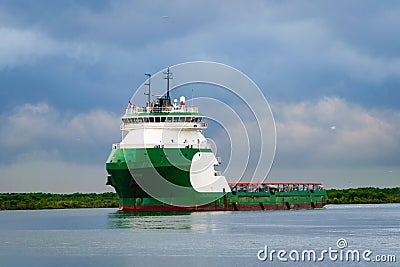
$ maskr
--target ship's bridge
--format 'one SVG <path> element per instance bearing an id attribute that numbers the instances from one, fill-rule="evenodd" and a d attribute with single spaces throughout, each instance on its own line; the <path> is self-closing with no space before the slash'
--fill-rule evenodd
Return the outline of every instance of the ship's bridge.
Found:
<path id="1" fill-rule="evenodd" d="M 179 106 L 157 107 L 145 106 L 147 107 L 139 107 L 131 106 L 127 108 L 125 114 L 122 118 L 122 122 L 120 128 L 122 130 L 130 130 L 148 128 L 157 128 L 172 129 L 174 128 L 184 130 L 184 129 L 201 130 L 206 129 L 208 125 L 203 120 L 204 116 L 198 113 L 198 108 L 181 105 Z"/>

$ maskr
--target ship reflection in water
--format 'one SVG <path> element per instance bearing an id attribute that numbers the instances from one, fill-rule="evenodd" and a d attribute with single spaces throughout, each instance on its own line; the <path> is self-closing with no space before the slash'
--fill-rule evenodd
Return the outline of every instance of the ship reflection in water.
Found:
<path id="1" fill-rule="evenodd" d="M 146 212 L 136 213 L 124 211 L 117 211 L 108 215 L 109 227 L 115 229 L 124 229 L 128 228 L 145 230 L 186 230 L 197 233 L 209 233 L 218 230 L 217 224 L 213 221 L 213 217 L 224 214 L 231 213 L 231 211 L 222 211 L 202 213 L 203 212 Z"/>

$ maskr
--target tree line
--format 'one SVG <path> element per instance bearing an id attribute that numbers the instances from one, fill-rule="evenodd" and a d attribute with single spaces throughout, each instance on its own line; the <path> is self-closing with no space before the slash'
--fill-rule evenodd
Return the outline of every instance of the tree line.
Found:
<path id="1" fill-rule="evenodd" d="M 400 203 L 400 187 L 392 188 L 382 188 L 366 187 L 368 188 L 335 189 L 331 189 L 327 190 L 328 204 L 364 204 L 387 203 Z"/>
<path id="2" fill-rule="evenodd" d="M 80 208 L 114 208 L 118 207 L 118 197 L 116 193 L 110 192 L 104 193 L 83 193 L 63 194 L 41 193 L 0 193 L 0 210 L 51 209 Z M 384 203 L 400 203 L 400 187 L 392 188 L 379 188 L 367 187 L 369 188 L 343 189 L 331 189 L 327 190 L 328 204 L 361 204 Z"/>
<path id="3" fill-rule="evenodd" d="M 97 194 L 95 193 L 83 193 L 63 194 L 41 193 L 0 193 L 0 210 L 18 210 L 33 209 L 31 210 L 40 209 L 54 209 L 77 208 L 109 208 L 118 207 L 118 198 L 116 193 L 110 192 Z"/>

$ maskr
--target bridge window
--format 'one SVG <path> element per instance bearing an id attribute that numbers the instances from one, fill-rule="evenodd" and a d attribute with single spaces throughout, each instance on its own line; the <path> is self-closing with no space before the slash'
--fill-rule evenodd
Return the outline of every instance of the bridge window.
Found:
<path id="1" fill-rule="evenodd" d="M 166 121 L 168 122 L 172 122 L 172 117 L 167 117 Z"/>
<path id="2" fill-rule="evenodd" d="M 149 122 L 149 118 L 147 117 L 145 117 L 144 120 L 144 122 L 148 123 Z"/>
<path id="3" fill-rule="evenodd" d="M 161 122 L 165 122 L 166 118 L 167 117 L 161 117 Z"/>
<path id="4" fill-rule="evenodd" d="M 179 120 L 179 118 L 178 117 L 174 117 L 173 120 L 173 122 L 178 122 Z"/>
<path id="5" fill-rule="evenodd" d="M 179 122 L 184 122 L 185 120 L 185 118 L 184 117 L 180 117 L 179 120 Z"/>
<path id="6" fill-rule="evenodd" d="M 155 117 L 155 122 L 160 122 L 160 117 Z"/>
<path id="7" fill-rule="evenodd" d="M 150 117 L 149 120 L 150 122 L 154 122 L 154 117 Z"/>

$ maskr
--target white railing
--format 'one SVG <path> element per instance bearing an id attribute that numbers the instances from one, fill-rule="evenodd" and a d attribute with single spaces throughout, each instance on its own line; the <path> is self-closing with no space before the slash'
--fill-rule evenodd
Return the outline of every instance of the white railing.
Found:
<path id="1" fill-rule="evenodd" d="M 141 148 L 163 148 L 161 149 L 168 148 L 191 149 L 211 149 L 211 146 L 207 143 L 203 143 L 199 144 L 195 143 L 185 143 L 179 142 L 181 143 L 172 143 L 174 144 L 168 143 L 153 143 L 133 144 L 122 144 L 116 148 L 113 145 L 113 149 L 118 149 Z"/>
<path id="2" fill-rule="evenodd" d="M 128 107 L 126 110 L 125 115 L 128 115 L 142 113 L 198 113 L 198 107 L 191 107 L 183 105 L 179 106 L 161 107 Z"/>
<path id="3" fill-rule="evenodd" d="M 181 129 L 185 128 L 189 129 L 206 129 L 209 125 L 205 122 L 190 123 L 184 122 L 139 122 L 141 123 L 134 122 L 132 123 L 128 122 L 124 123 L 123 121 L 120 126 L 121 131 L 122 130 L 136 129 L 149 128 L 166 128 L 170 129 L 172 128 L 176 129 Z"/>

